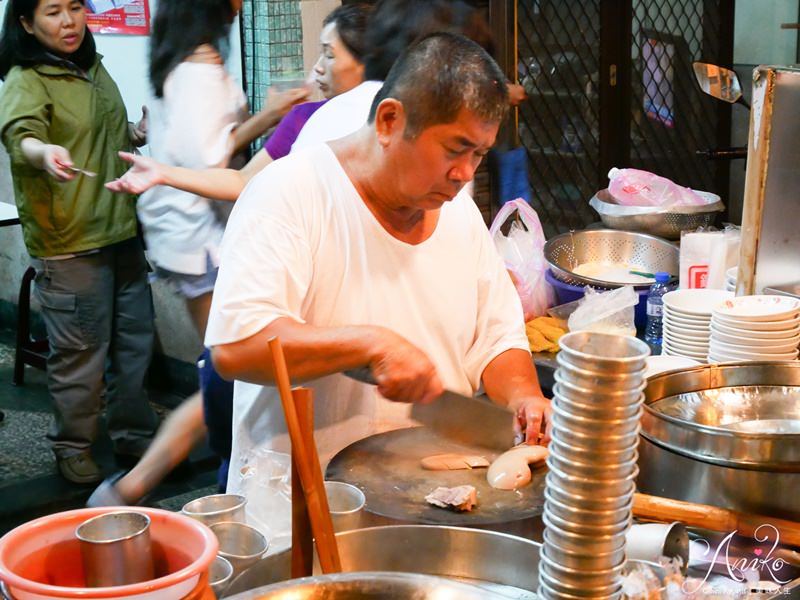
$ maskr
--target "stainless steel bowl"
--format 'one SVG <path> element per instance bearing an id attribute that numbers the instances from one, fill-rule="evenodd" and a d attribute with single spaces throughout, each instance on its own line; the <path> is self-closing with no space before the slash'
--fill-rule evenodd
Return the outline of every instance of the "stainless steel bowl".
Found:
<path id="1" fill-rule="evenodd" d="M 679 248 L 665 239 L 645 234 L 609 229 L 598 229 L 567 232 L 554 237 L 547 241 L 543 249 L 545 257 L 554 276 L 567 284 L 580 286 L 589 285 L 595 287 L 608 289 L 622 287 L 621 283 L 611 282 L 575 274 L 573 270 L 584 263 L 603 262 L 615 264 L 626 263 L 636 267 L 635 270 L 651 273 L 662 271 L 677 276 L 679 272 Z M 652 283 L 636 286 L 642 288 L 649 287 Z"/>
<path id="2" fill-rule="evenodd" d="M 684 206 L 675 211 L 665 211 L 656 207 L 643 207 L 623 206 L 615 203 L 607 190 L 601 190 L 590 200 L 590 204 L 598 213 L 604 225 L 609 228 L 644 233 L 672 240 L 679 239 L 682 231 L 691 231 L 703 226 L 711 225 L 719 212 L 723 211 L 725 207 L 717 195 L 706 192 L 697 192 L 708 199 L 708 203 L 700 206 Z"/>
<path id="3" fill-rule="evenodd" d="M 641 492 L 795 520 L 800 519 L 800 506 L 797 502 L 800 488 L 800 362 L 744 362 L 703 366 L 661 374 L 651 378 L 646 389 L 646 409 L 642 419 L 638 485 Z"/>

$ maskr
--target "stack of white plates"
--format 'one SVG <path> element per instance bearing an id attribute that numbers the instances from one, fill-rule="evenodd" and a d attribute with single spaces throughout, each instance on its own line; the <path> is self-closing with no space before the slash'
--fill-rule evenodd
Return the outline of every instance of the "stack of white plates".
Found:
<path id="1" fill-rule="evenodd" d="M 714 309 L 711 324 L 711 334 L 708 360 L 712 362 L 755 360 L 774 361 L 795 360 L 798 356 L 798 345 L 800 341 L 800 300 L 792 297 L 771 295 L 740 296 L 724 302 Z"/>
<path id="2" fill-rule="evenodd" d="M 737 281 L 738 271 L 738 266 L 734 266 L 726 271 L 725 290 L 728 291 L 735 292 L 736 285 Z"/>
<path id="3" fill-rule="evenodd" d="M 708 355 L 711 327 L 711 315 L 714 307 L 733 297 L 733 292 L 709 289 L 683 289 L 670 292 L 664 295 L 662 341 L 662 355 L 677 356 L 700 361 L 705 364 Z"/>

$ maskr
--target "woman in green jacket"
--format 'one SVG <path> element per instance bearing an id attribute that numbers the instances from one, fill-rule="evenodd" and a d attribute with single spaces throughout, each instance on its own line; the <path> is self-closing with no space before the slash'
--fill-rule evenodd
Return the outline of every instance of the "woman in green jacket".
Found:
<path id="1" fill-rule="evenodd" d="M 50 345 L 47 363 L 49 393 L 55 406 L 55 422 L 48 435 L 62 476 L 75 483 L 93 483 L 103 477 L 89 450 L 97 435 L 98 421 L 104 398 L 108 403 L 107 426 L 118 454 L 140 456 L 157 426 L 157 419 L 147 401 L 143 383 L 151 357 L 154 334 L 152 301 L 142 244 L 138 237 L 134 201 L 122 201 L 104 188 L 102 183 L 126 171 L 116 152 L 144 141 L 143 132 L 129 124 L 121 94 L 102 64 L 87 26 L 83 0 L 9 0 L 0 41 L 0 136 L 10 156 L 14 190 L 26 247 L 37 272 L 35 296 L 40 303 Z"/>

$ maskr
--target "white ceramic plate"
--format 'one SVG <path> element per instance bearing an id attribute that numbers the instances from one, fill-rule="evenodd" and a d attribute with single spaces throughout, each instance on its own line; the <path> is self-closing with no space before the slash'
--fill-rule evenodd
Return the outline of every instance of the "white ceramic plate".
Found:
<path id="1" fill-rule="evenodd" d="M 720 347 L 717 343 L 714 347 L 710 347 L 708 354 L 711 356 L 726 358 L 730 360 L 763 360 L 767 361 L 778 360 L 793 360 L 797 358 L 798 354 L 797 350 L 785 353 L 770 353 L 758 352 L 736 351 L 730 350 L 727 345 Z"/>
<path id="2" fill-rule="evenodd" d="M 711 331 L 710 327 L 690 327 L 677 323 L 664 321 L 662 327 L 665 332 L 667 331 L 671 334 L 692 339 L 708 338 Z"/>
<path id="3" fill-rule="evenodd" d="M 711 323 L 711 317 L 695 317 L 687 315 L 684 315 L 670 311 L 665 308 L 663 312 L 663 315 L 666 320 L 676 323 L 693 327 L 709 327 Z"/>
<path id="4" fill-rule="evenodd" d="M 741 296 L 727 300 L 715 308 L 713 314 L 745 321 L 775 321 L 788 319 L 796 317 L 800 314 L 800 300 L 789 296 L 767 295 L 753 295 L 751 296 Z"/>
<path id="5" fill-rule="evenodd" d="M 669 292 L 663 296 L 665 306 L 677 313 L 683 313 L 688 315 L 705 316 L 710 315 L 713 309 L 724 301 L 733 298 L 733 293 L 722 290 L 696 289 L 682 289 Z"/>
<path id="6" fill-rule="evenodd" d="M 729 343 L 716 339 L 712 339 L 709 344 L 709 348 L 722 351 L 716 353 L 769 354 L 779 354 L 795 352 L 798 348 L 796 344 L 791 343 L 782 345 L 785 349 L 778 349 L 778 346 L 759 346 L 751 347 L 744 343 Z"/>
<path id="7" fill-rule="evenodd" d="M 783 320 L 769 321 L 747 321 L 715 314 L 711 321 L 712 325 L 719 324 L 739 329 L 755 331 L 788 331 L 793 329 L 800 325 L 800 317 L 796 317 Z"/>
<path id="8" fill-rule="evenodd" d="M 800 334 L 800 326 L 796 326 L 790 329 L 783 329 L 772 331 L 757 330 L 734 327 L 724 324 L 718 321 L 714 321 L 711 326 L 711 332 L 720 332 L 728 336 L 741 337 L 743 336 L 752 339 L 767 340 L 792 338 Z"/>
<path id="9" fill-rule="evenodd" d="M 664 311 L 668 312 L 670 315 L 687 320 L 708 321 L 711 317 L 710 313 L 701 315 L 684 312 L 677 309 L 671 309 L 665 306 Z"/>
<path id="10" fill-rule="evenodd" d="M 742 343 L 729 343 L 715 339 L 710 342 L 708 350 L 724 354 L 729 352 L 762 355 L 789 354 L 797 351 L 798 347 L 797 343 L 791 343 L 779 345 L 761 346 L 755 346 Z"/>
<path id="11" fill-rule="evenodd" d="M 678 369 L 685 369 L 697 366 L 701 363 L 692 359 L 677 356 L 660 355 L 650 356 L 646 359 L 646 364 L 645 379 L 660 373 Z"/>
<path id="12" fill-rule="evenodd" d="M 665 354 L 672 356 L 678 356 L 698 360 L 704 362 L 709 351 L 701 351 L 699 352 L 673 347 L 666 343 L 661 346 Z"/>
<path id="13" fill-rule="evenodd" d="M 723 363 L 738 362 L 742 362 L 749 359 L 735 359 L 717 356 L 710 354 L 709 353 L 708 360 L 709 363 Z"/>
<path id="14" fill-rule="evenodd" d="M 684 339 L 668 333 L 664 335 L 664 339 L 668 342 L 670 346 L 677 348 L 683 348 L 695 350 L 697 351 L 708 348 L 709 343 L 709 339 L 708 337 L 700 339 Z"/>
<path id="15" fill-rule="evenodd" d="M 780 347 L 793 344 L 796 348 L 800 343 L 800 335 L 783 338 L 764 339 L 745 335 L 732 335 L 716 329 L 712 329 L 711 335 L 710 339 L 733 345 L 742 344 L 751 347 Z"/>

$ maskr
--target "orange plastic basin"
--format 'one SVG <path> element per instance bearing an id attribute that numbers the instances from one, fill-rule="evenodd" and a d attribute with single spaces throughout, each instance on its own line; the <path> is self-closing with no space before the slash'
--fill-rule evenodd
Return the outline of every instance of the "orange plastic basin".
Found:
<path id="1" fill-rule="evenodd" d="M 211 530 L 201 523 L 181 514 L 152 508 L 135 508 L 151 518 L 150 528 L 156 577 L 149 581 L 116 587 L 87 588 L 80 551 L 80 543 L 75 536 L 75 529 L 87 519 L 116 510 L 107 507 L 77 510 L 53 514 L 21 525 L 0 538 L 0 577 L 15 600 L 50 600 L 70 598 L 80 598 L 84 600 L 114 599 L 137 600 L 179 600 L 196 593 L 198 588 L 205 587 L 205 575 L 217 552 L 218 542 Z"/>

